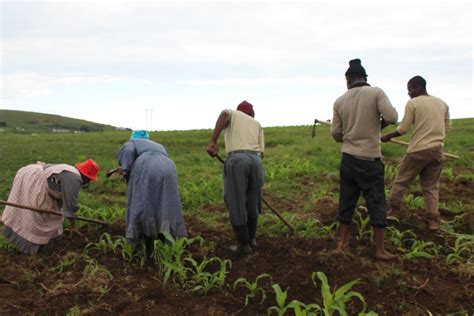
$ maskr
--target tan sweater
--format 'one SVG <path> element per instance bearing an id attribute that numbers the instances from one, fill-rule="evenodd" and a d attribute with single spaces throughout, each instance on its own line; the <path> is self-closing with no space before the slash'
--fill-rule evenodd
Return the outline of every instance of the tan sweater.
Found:
<path id="1" fill-rule="evenodd" d="M 370 158 L 377 158 L 381 157 L 380 142 L 380 121 L 382 116 L 388 124 L 393 124 L 397 122 L 398 116 L 396 109 L 393 107 L 383 90 L 377 87 L 363 86 L 349 89 L 346 93 L 341 96 L 335 101 L 333 111 L 333 118 L 331 128 L 331 136 L 338 142 L 343 142 L 341 152 L 361 157 Z"/>
<path id="2" fill-rule="evenodd" d="M 226 151 L 228 153 L 237 150 L 250 150 L 260 152 L 264 152 L 264 133 L 260 123 L 248 115 L 240 111 L 235 111 L 230 109 L 226 110 L 230 115 L 230 121 L 224 132 L 224 136 Z"/>
<path id="3" fill-rule="evenodd" d="M 408 153 L 415 152 L 438 146 L 442 146 L 447 133 L 450 128 L 450 118 L 448 105 L 442 100 L 434 96 L 422 95 L 408 101 L 405 110 L 404 116 L 397 130 L 400 134 L 405 134 L 412 128 L 411 140 L 407 150 Z"/>

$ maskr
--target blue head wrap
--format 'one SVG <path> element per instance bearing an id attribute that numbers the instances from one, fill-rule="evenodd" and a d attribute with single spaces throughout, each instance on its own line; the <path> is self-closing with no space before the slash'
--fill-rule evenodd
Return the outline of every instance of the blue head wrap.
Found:
<path id="1" fill-rule="evenodd" d="M 131 140 L 138 139 L 149 139 L 149 135 L 147 131 L 145 130 L 133 130 L 130 138 Z"/>

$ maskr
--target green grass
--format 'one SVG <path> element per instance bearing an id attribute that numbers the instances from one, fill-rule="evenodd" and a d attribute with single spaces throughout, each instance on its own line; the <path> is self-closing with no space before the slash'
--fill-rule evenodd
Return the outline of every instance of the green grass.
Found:
<path id="1" fill-rule="evenodd" d="M 264 159 L 265 179 L 264 195 L 269 196 L 283 204 L 296 207 L 300 210 L 307 211 L 313 209 L 317 199 L 328 198 L 337 203 L 337 183 L 325 176 L 330 175 L 337 178 L 340 155 L 340 145 L 331 139 L 328 126 L 318 126 L 316 138 L 311 138 L 311 126 L 265 127 L 266 150 Z M 15 174 L 20 167 L 39 161 L 50 163 L 63 163 L 72 164 L 92 157 L 100 165 L 99 180 L 80 191 L 79 202 L 86 208 L 97 210 L 109 207 L 125 209 L 126 205 L 126 184 L 118 180 L 105 179 L 105 174 L 108 170 L 117 166 L 116 152 L 129 137 L 129 131 L 105 131 L 96 133 L 74 134 L 42 134 L 35 136 L 11 133 L 4 133 L 0 139 L 0 159 L 2 166 L 0 177 L 0 198 L 6 200 Z M 201 214 L 204 206 L 211 204 L 223 204 L 222 200 L 221 163 L 207 155 L 206 149 L 212 130 L 203 130 L 151 132 L 151 139 L 163 144 L 177 167 L 180 190 L 185 211 Z M 446 150 L 461 156 L 459 161 L 450 160 L 446 162 L 446 169 L 472 165 L 469 144 L 474 144 L 474 119 L 453 120 L 453 127 L 446 140 Z M 382 148 L 386 157 L 395 161 L 400 160 L 406 148 L 395 144 L 383 144 Z M 222 136 L 220 142 L 221 156 L 226 157 Z M 217 222 L 222 216 L 212 216 Z"/>
<path id="2" fill-rule="evenodd" d="M 316 139 L 311 138 L 311 126 L 265 127 L 266 149 L 264 161 L 265 177 L 264 195 L 295 228 L 298 238 L 331 238 L 337 227 L 317 217 L 320 212 L 327 211 L 326 216 L 337 207 L 340 152 L 340 146 L 331 139 L 328 126 L 318 126 Z M 0 199 L 6 200 L 16 171 L 23 166 L 37 162 L 73 164 L 92 157 L 100 165 L 99 179 L 81 190 L 79 197 L 80 215 L 99 219 L 112 223 L 125 217 L 127 199 L 125 182 L 115 179 L 108 179 L 104 176 L 108 170 L 117 167 L 116 152 L 129 137 L 129 131 L 105 131 L 85 134 L 40 134 L 36 136 L 6 132 L 0 135 Z M 224 226 L 230 229 L 222 195 L 222 163 L 207 156 L 206 149 L 212 130 L 152 132 L 151 139 L 164 145 L 177 168 L 181 196 L 185 214 L 218 231 Z M 400 221 L 400 230 L 393 228 L 387 230 L 387 244 L 407 261 L 432 258 L 448 269 L 472 271 L 472 239 L 466 238 L 465 220 L 473 209 L 471 204 L 452 198 L 445 200 L 441 197 L 442 206 L 451 209 L 456 215 L 451 221 L 442 223 L 440 233 L 447 242 L 441 245 L 417 237 L 418 231 L 410 222 Z M 199 236 L 194 239 L 183 239 L 169 243 L 156 242 L 155 264 L 160 265 L 163 283 L 173 284 L 205 294 L 212 290 L 232 286 L 225 281 L 231 262 L 206 257 L 207 244 Z M 451 181 L 474 178 L 472 155 L 474 143 L 474 119 L 453 120 L 453 128 L 446 141 L 445 151 L 461 156 L 459 160 L 447 160 L 443 174 Z M 343 304 L 363 299 L 349 290 L 356 282 L 329 287 L 328 282 L 316 274 L 318 286 L 323 290 L 321 307 L 329 311 L 335 306 L 343 310 Z M 129 263 L 143 265 L 139 258 L 135 258 L 122 237 L 104 236 L 96 242 L 92 241 L 88 249 L 91 254 L 110 252 Z M 308 315 L 316 311 L 315 305 L 293 300 L 288 302 L 284 291 L 274 286 L 276 304 L 270 312 L 282 313 L 291 311 L 300 315 Z M 90 259 L 84 269 L 84 276 L 91 280 L 100 277 L 101 282 L 97 283 L 96 292 L 101 296 L 106 294 L 114 276 L 97 262 Z M 391 143 L 382 145 L 387 171 L 387 191 L 398 170 L 398 164 L 407 148 Z M 289 234 L 288 228 L 264 206 L 264 214 L 259 221 L 259 236 L 283 236 Z M 371 230 L 367 225 L 365 212 L 360 215 L 353 235 L 364 241 L 355 243 L 365 248 L 364 242 L 371 239 Z M 379 286 L 396 280 L 406 272 L 387 266 L 372 283 Z M 51 268 L 64 274 L 75 267 L 77 261 L 84 261 L 85 255 L 81 257 L 64 256 Z M 422 208 L 421 199 L 416 198 L 419 188 L 416 183 L 417 190 L 406 196 L 405 205 L 412 214 Z M 188 247 L 194 240 L 203 254 L 191 260 Z M 319 263 L 327 262 L 332 253 L 323 248 L 314 259 Z M 72 305 L 68 314 L 79 314 L 84 306 Z M 257 278 L 253 285 L 247 281 L 249 295 L 258 289 Z M 34 281 L 37 275 L 30 273 L 22 281 L 24 285 Z M 0 249 L 14 250 L 0 236 Z M 226 157 L 222 137 L 220 141 L 221 157 Z M 263 301 L 265 296 L 262 292 L 254 304 Z M 318 202 L 325 202 L 321 208 L 317 209 Z M 212 259 L 212 267 L 207 263 Z"/>

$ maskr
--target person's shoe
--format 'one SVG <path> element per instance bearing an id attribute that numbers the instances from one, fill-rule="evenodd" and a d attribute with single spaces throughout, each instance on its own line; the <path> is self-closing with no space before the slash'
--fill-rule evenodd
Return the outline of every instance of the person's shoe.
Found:
<path id="1" fill-rule="evenodd" d="M 237 244 L 229 247 L 230 250 L 236 255 L 241 256 L 246 255 L 252 252 L 252 248 L 248 245 L 245 245 Z"/>
<path id="2" fill-rule="evenodd" d="M 255 249 L 257 246 L 256 238 L 257 226 L 257 218 L 251 218 L 253 219 L 248 219 L 247 225 L 249 234 L 249 244 L 252 249 Z"/>
<path id="3" fill-rule="evenodd" d="M 427 223 L 429 230 L 434 231 L 436 231 L 440 229 L 440 225 L 438 220 L 436 219 L 429 219 L 428 218 Z"/>
<path id="4" fill-rule="evenodd" d="M 232 226 L 234 231 L 235 236 L 237 241 L 237 244 L 229 247 L 231 248 L 228 248 L 236 255 L 240 256 L 245 255 L 251 253 L 252 249 L 250 246 L 249 241 L 249 233 L 247 225 L 242 225 L 244 226 Z"/>

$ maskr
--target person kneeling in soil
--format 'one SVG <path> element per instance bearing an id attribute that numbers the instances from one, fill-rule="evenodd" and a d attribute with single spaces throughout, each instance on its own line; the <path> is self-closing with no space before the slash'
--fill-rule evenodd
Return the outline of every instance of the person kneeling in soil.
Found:
<path id="1" fill-rule="evenodd" d="M 399 172 L 393 183 L 390 195 L 390 215 L 396 216 L 401 209 L 403 196 L 415 178 L 419 174 L 427 213 L 427 222 L 429 230 L 438 230 L 440 213 L 438 209 L 439 189 L 439 181 L 444 160 L 443 152 L 444 140 L 450 127 L 449 107 L 444 101 L 438 98 L 428 95 L 426 88 L 426 80 L 420 76 L 415 76 L 408 81 L 407 87 L 410 98 L 405 108 L 405 113 L 400 125 L 396 131 L 383 135 L 381 140 L 388 143 L 392 138 L 405 134 L 411 127 L 413 131 L 409 146 L 401 164 Z"/>
<path id="2" fill-rule="evenodd" d="M 386 214 L 387 210 L 384 187 L 384 165 L 381 160 L 380 137 L 380 129 L 389 123 L 393 124 L 397 122 L 398 115 L 385 93 L 379 87 L 371 87 L 367 82 L 367 75 L 358 58 L 350 61 L 350 66 L 345 74 L 348 91 L 335 101 L 331 129 L 331 135 L 338 142 L 342 142 L 341 152 L 342 156 L 340 167 L 340 190 L 338 220 L 340 224 L 340 240 L 337 249 L 347 251 L 350 225 L 361 191 L 365 199 L 370 218 L 370 223 L 375 232 L 375 259 L 386 260 L 392 260 L 395 256 L 387 251 L 384 246 L 384 229 L 387 225 Z"/>
<path id="3" fill-rule="evenodd" d="M 117 154 L 118 159 L 122 170 L 122 174 L 128 184 L 128 207 L 126 217 L 126 228 L 125 237 L 137 248 L 144 239 L 148 258 L 153 255 L 154 247 L 154 240 L 159 239 L 164 240 L 163 233 L 169 233 L 175 238 L 188 236 L 184 223 L 180 196 L 178 186 L 178 179 L 175 164 L 168 156 L 166 149 L 161 145 L 149 139 L 148 132 L 141 130 L 132 131 L 131 139 L 124 144 Z"/>
<path id="4" fill-rule="evenodd" d="M 230 247 L 231 251 L 238 255 L 249 254 L 256 245 L 257 218 L 261 212 L 261 195 L 264 179 L 262 161 L 264 153 L 264 134 L 260 123 L 254 119 L 254 113 L 253 106 L 246 101 L 238 104 L 237 111 L 229 109 L 222 111 L 218 119 L 210 142 L 207 149 L 209 155 L 214 158 L 218 153 L 217 141 L 222 130 L 224 130 L 224 136 L 227 155 L 224 165 L 223 175 L 224 189 L 224 200 L 229 212 L 230 221 L 238 244 Z"/>
<path id="5" fill-rule="evenodd" d="M 52 239 L 62 235 L 63 231 L 62 223 L 64 218 L 68 218 L 71 224 L 70 232 L 80 234 L 75 225 L 74 214 L 78 208 L 77 199 L 81 186 L 97 179 L 98 165 L 92 159 L 76 164 L 75 167 L 65 164 L 50 164 L 38 163 L 25 166 L 18 170 L 14 179 L 12 189 L 7 202 L 31 207 L 64 213 L 64 217 L 55 215 L 47 214 L 11 206 L 6 206 L 1 219 L 4 224 L 3 234 L 19 251 L 25 254 L 36 254 L 42 245 L 46 245 Z"/>

